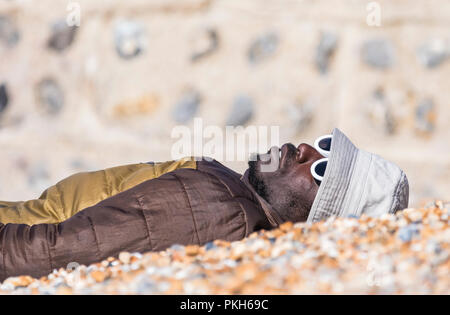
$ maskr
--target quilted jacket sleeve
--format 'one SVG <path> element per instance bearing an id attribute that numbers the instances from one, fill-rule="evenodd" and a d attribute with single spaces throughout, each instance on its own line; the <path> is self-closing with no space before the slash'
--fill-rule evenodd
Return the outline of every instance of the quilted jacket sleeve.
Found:
<path id="1" fill-rule="evenodd" d="M 0 222 L 4 224 L 12 223 L 32 225 L 36 224 L 51 223 L 53 224 L 65 221 L 77 213 L 81 210 L 94 205 L 103 200 L 133 187 L 145 181 L 156 178 L 164 174 L 180 168 L 196 168 L 195 160 L 191 158 L 185 158 L 177 161 L 171 161 L 160 163 L 145 163 L 133 164 L 115 167 L 99 171 L 79 173 L 71 176 L 50 187 L 42 193 L 39 199 L 17 202 L 12 202 L 0 201 Z"/>
<path id="2" fill-rule="evenodd" d="M 254 201 L 252 194 L 240 180 L 239 176 L 231 174 L 222 166 L 213 166 L 215 172 L 206 168 L 200 169 L 178 169 L 119 193 L 79 212 L 63 222 L 56 224 L 39 224 L 31 226 L 23 224 L 0 224 L 0 281 L 12 276 L 27 275 L 38 277 L 46 275 L 73 262 L 86 265 L 101 261 L 111 256 L 117 257 L 121 251 L 136 252 L 143 252 L 164 250 L 174 244 L 186 245 L 191 244 L 202 245 L 217 239 L 232 241 L 241 239 L 257 229 L 269 227 L 264 211 Z"/>
<path id="3" fill-rule="evenodd" d="M 51 273 L 55 269 L 66 266 L 70 263 L 88 264 L 100 261 L 110 256 L 116 256 L 120 251 L 124 250 L 132 252 L 137 251 L 142 252 L 151 250 L 149 235 L 149 229 L 147 225 L 146 217 L 143 213 L 139 196 L 131 189 L 107 199 L 92 207 L 85 209 L 66 221 L 58 224 L 40 224 L 31 226 L 23 224 L 0 224 L 0 282 L 9 276 L 26 275 L 37 277 Z"/>

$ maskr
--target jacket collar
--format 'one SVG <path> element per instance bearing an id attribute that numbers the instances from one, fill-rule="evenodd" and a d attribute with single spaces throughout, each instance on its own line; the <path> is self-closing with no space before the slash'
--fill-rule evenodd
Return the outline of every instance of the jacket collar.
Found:
<path id="1" fill-rule="evenodd" d="M 258 194 L 250 183 L 248 178 L 249 174 L 249 170 L 247 169 L 244 174 L 244 175 L 241 176 L 241 180 L 253 194 L 263 210 L 269 222 L 272 226 L 274 228 L 278 227 L 283 221 L 280 216 L 278 212 L 263 198 Z"/>

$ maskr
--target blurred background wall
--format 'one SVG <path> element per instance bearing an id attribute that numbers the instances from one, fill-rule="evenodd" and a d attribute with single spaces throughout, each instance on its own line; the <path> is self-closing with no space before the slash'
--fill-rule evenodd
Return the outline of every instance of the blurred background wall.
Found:
<path id="1" fill-rule="evenodd" d="M 435 198 L 448 199 L 450 190 L 450 28 L 450 2 L 433 0 L 389 0 L 376 2 L 380 9 L 381 26 L 370 26 L 367 22 L 369 1 L 294 0 L 126 0 L 75 0 L 81 11 L 80 26 L 69 27 L 67 23 L 69 1 L 42 0 L 38 1 L 0 0 L 0 199 L 19 200 L 38 197 L 42 190 L 74 172 L 94 170 L 127 163 L 168 160 L 174 139 L 169 136 L 173 127 L 180 124 L 191 126 L 193 117 L 202 117 L 205 125 L 280 125 L 280 142 L 311 143 L 317 136 L 330 132 L 334 126 L 341 128 L 357 145 L 394 161 L 407 171 L 411 188 L 410 205 L 417 206 Z M 238 170 L 245 170 L 245 163 L 228 164 Z"/>

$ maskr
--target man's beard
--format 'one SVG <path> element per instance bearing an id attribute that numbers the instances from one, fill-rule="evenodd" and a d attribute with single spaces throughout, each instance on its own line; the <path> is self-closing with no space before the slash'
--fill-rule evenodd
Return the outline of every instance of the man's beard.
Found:
<path id="1" fill-rule="evenodd" d="M 248 180 L 258 195 L 268 202 L 273 208 L 277 210 L 283 221 L 291 221 L 293 222 L 306 221 L 313 202 L 304 201 L 305 197 L 301 190 L 291 189 L 283 184 L 277 176 L 273 176 L 264 180 L 261 175 L 260 171 L 258 168 L 258 162 L 260 158 L 259 154 L 249 160 Z M 281 187 L 286 187 L 283 189 L 278 189 Z"/>
<path id="2" fill-rule="evenodd" d="M 249 172 L 248 179 L 250 183 L 255 190 L 257 194 L 266 200 L 267 200 L 268 195 L 267 194 L 267 187 L 263 180 L 262 179 L 258 177 L 258 165 L 259 155 L 255 155 L 256 158 L 251 160 L 248 162 L 249 166 Z"/>

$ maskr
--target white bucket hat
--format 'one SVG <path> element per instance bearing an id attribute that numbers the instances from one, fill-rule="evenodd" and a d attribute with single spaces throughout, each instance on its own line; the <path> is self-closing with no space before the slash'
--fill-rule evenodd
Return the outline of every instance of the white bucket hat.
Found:
<path id="1" fill-rule="evenodd" d="M 407 178 L 404 172 L 395 164 L 386 160 L 379 156 L 357 148 L 338 128 L 333 130 L 331 148 L 326 169 L 321 183 L 308 217 L 307 222 L 316 222 L 332 216 L 338 216 L 342 217 L 366 215 L 373 216 L 378 216 L 385 213 L 393 213 L 408 207 L 409 187 Z"/>

